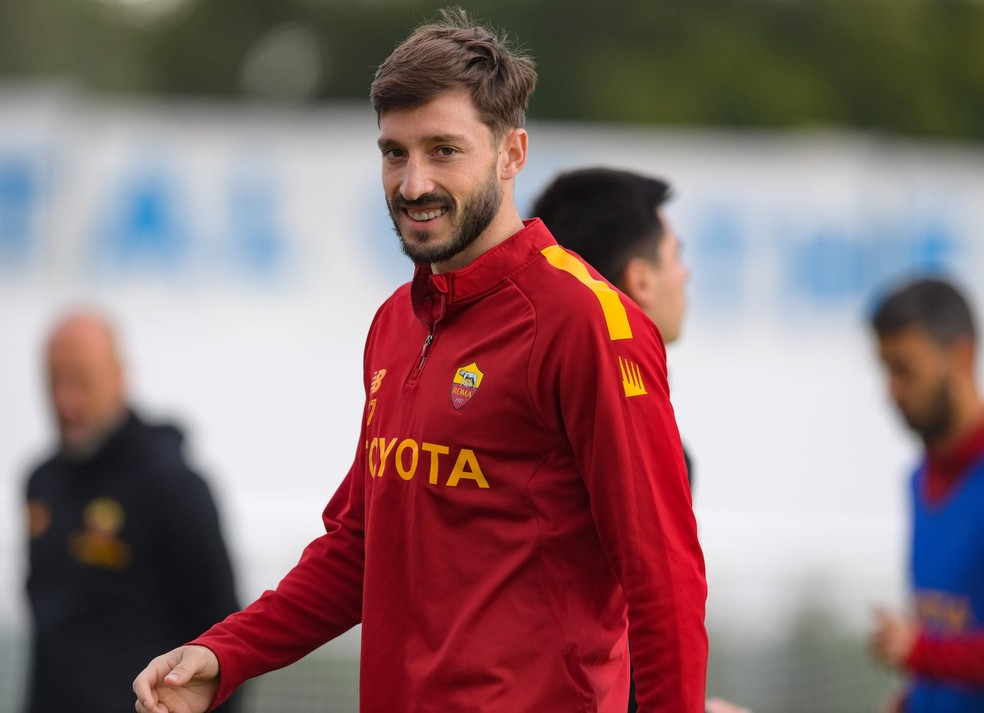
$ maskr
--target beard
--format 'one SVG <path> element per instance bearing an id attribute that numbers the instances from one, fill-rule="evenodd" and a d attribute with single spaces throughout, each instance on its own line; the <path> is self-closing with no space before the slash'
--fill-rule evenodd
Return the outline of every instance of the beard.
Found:
<path id="1" fill-rule="evenodd" d="M 408 201 L 398 194 L 391 200 L 387 199 L 387 207 L 396 232 L 400 240 L 402 252 L 417 264 L 439 263 L 453 258 L 473 243 L 488 227 L 498 212 L 504 195 L 496 173 L 494 165 L 485 180 L 467 200 L 458 207 L 448 194 L 442 192 L 426 194 L 412 201 Z M 404 210 L 435 205 L 446 208 L 452 234 L 445 242 L 429 243 L 434 240 L 433 234 L 423 231 L 410 231 L 410 237 L 418 239 L 419 243 L 410 243 L 400 228 L 399 217 Z"/>
<path id="2" fill-rule="evenodd" d="M 910 428 L 928 445 L 932 445 L 948 435 L 951 430 L 954 418 L 954 409 L 953 400 L 947 382 L 941 382 L 931 395 L 926 408 L 919 413 L 902 412 L 903 417 Z"/>

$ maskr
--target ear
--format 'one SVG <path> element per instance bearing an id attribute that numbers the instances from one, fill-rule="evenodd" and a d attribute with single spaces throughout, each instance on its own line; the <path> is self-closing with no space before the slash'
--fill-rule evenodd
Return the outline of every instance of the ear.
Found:
<path id="1" fill-rule="evenodd" d="M 952 357 L 958 369 L 968 373 L 973 373 L 976 366 L 976 346 L 973 340 L 967 337 L 957 338 L 951 348 Z"/>
<path id="2" fill-rule="evenodd" d="M 511 180 L 518 174 L 525 164 L 527 155 L 528 135 L 525 129 L 517 128 L 509 132 L 504 138 L 500 147 L 500 179 L 505 180 Z"/>
<path id="3" fill-rule="evenodd" d="M 643 257 L 633 257 L 627 263 L 622 273 L 620 288 L 646 312 L 654 305 L 656 297 L 656 277 L 654 265 Z"/>

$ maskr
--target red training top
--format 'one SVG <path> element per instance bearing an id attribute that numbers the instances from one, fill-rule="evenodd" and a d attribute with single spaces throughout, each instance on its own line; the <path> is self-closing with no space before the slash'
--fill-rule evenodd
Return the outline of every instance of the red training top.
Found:
<path id="1" fill-rule="evenodd" d="M 640 707 L 649 713 L 703 712 L 707 643 L 703 621 L 706 586 L 680 441 L 668 392 L 663 341 L 649 318 L 578 258 L 559 247 L 539 220 L 531 220 L 523 230 L 460 270 L 434 276 L 428 267 L 418 267 L 411 286 L 399 289 L 378 311 L 368 335 L 364 363 L 367 400 L 362 435 L 353 466 L 323 513 L 326 534 L 313 541 L 278 587 L 194 641 L 215 651 L 222 671 L 217 703 L 248 678 L 290 663 L 361 621 L 361 710 L 369 712 L 625 712 L 627 703 L 630 638 Z"/>

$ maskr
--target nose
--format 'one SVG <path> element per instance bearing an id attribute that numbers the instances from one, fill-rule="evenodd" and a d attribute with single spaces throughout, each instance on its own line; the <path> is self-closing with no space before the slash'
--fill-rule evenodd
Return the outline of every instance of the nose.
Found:
<path id="1" fill-rule="evenodd" d="M 400 193 L 406 201 L 412 201 L 432 191 L 434 187 L 428 173 L 426 165 L 420 160 L 412 158 L 405 163 L 400 189 Z"/>
<path id="2" fill-rule="evenodd" d="M 73 418 L 80 409 L 80 396 L 78 390 L 69 386 L 59 383 L 52 384 L 52 401 L 56 412 L 61 420 L 69 420 Z"/>

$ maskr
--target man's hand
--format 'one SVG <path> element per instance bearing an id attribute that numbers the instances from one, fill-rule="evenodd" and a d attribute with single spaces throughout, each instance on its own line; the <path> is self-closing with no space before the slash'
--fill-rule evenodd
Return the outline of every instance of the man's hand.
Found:
<path id="1" fill-rule="evenodd" d="M 901 668 L 911 652 L 920 634 L 920 627 L 917 621 L 909 617 L 896 614 L 879 607 L 875 610 L 876 628 L 869 638 L 869 647 L 872 654 L 881 663 L 897 668 Z"/>
<path id="2" fill-rule="evenodd" d="M 207 648 L 200 646 L 182 646 L 152 660 L 133 682 L 133 690 L 136 696 L 136 713 L 205 713 L 210 706 L 218 687 L 219 664 L 215 654 Z"/>
<path id="3" fill-rule="evenodd" d="M 904 713 L 905 694 L 905 690 L 898 690 L 890 693 L 882 702 L 881 708 L 879 709 L 880 713 Z"/>
<path id="4" fill-rule="evenodd" d="M 722 699 L 716 698 L 711 698 L 706 701 L 705 708 L 705 713 L 752 713 L 749 709 L 735 705 Z"/>

